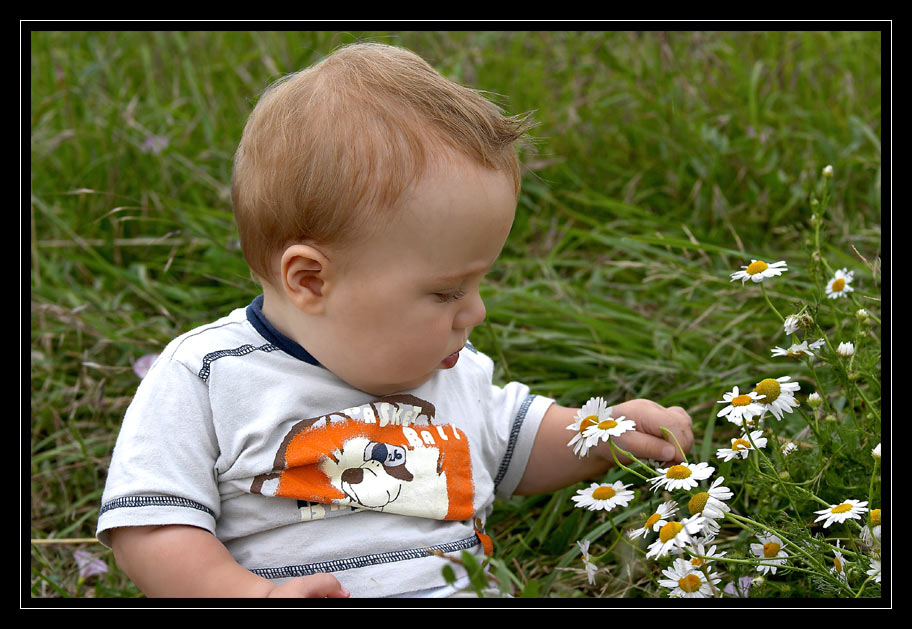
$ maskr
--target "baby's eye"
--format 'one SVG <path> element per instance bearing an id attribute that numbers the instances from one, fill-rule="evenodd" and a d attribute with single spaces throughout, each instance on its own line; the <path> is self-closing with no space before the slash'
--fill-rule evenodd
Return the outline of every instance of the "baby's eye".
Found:
<path id="1" fill-rule="evenodd" d="M 457 300 L 461 298 L 465 295 L 465 290 L 460 289 L 451 292 L 437 293 L 434 294 L 438 301 L 442 303 L 448 303 Z"/>

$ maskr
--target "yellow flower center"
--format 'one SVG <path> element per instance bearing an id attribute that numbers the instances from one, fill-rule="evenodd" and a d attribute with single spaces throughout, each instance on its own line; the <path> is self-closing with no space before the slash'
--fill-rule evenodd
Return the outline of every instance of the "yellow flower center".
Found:
<path id="1" fill-rule="evenodd" d="M 802 350 L 792 350 L 790 349 L 787 353 L 788 358 L 789 357 L 799 357 L 805 355 L 805 352 Z"/>
<path id="2" fill-rule="evenodd" d="M 839 278 L 832 282 L 831 290 L 835 292 L 839 292 L 843 290 L 845 286 L 845 281 L 843 278 Z"/>
<path id="3" fill-rule="evenodd" d="M 744 406 L 748 405 L 752 402 L 752 398 L 748 394 L 745 394 L 734 397 L 731 401 L 732 406 Z"/>
<path id="4" fill-rule="evenodd" d="M 674 465 L 666 470 L 666 477 L 674 479 L 683 479 L 688 478 L 692 474 L 691 470 L 687 467 L 683 465 Z"/>
<path id="5" fill-rule="evenodd" d="M 598 417 L 595 415 L 591 415 L 581 420 L 579 428 L 579 432 L 582 433 L 591 426 L 598 424 Z"/>
<path id="6" fill-rule="evenodd" d="M 753 262 L 748 266 L 746 270 L 749 275 L 752 275 L 760 273 L 764 271 L 768 268 L 768 264 L 761 260 L 758 260 Z"/>
<path id="7" fill-rule="evenodd" d="M 680 589 L 688 593 L 696 592 L 700 587 L 702 583 L 699 577 L 694 574 L 689 574 L 678 581 Z"/>
<path id="8" fill-rule="evenodd" d="M 710 495 L 706 492 L 699 492 L 690 499 L 688 503 L 688 508 L 692 516 L 702 512 Z"/>
<path id="9" fill-rule="evenodd" d="M 748 440 L 743 439 L 739 438 L 732 441 L 732 450 L 747 450 L 751 449 L 751 445 Z"/>
<path id="10" fill-rule="evenodd" d="M 881 525 L 881 509 L 873 509 L 870 514 L 871 520 L 871 526 L 877 526 Z"/>
<path id="11" fill-rule="evenodd" d="M 611 419 L 600 421 L 597 425 L 599 429 L 606 430 L 614 428 L 619 424 L 615 420 Z"/>
<path id="12" fill-rule="evenodd" d="M 672 521 L 665 524 L 659 531 L 659 538 L 664 543 L 674 538 L 684 527 L 681 523 Z"/>
<path id="13" fill-rule="evenodd" d="M 834 557 L 834 568 L 835 566 L 837 572 L 841 573 L 842 571 L 842 565 L 839 559 L 839 557 Z"/>
<path id="14" fill-rule="evenodd" d="M 831 512 L 836 514 L 840 513 L 844 513 L 852 509 L 852 505 L 848 503 L 844 503 L 832 508 Z"/>
<path id="15" fill-rule="evenodd" d="M 643 529 L 647 529 L 653 526 L 657 522 L 661 519 L 661 513 L 656 512 L 647 519 L 645 523 Z"/>
<path id="16" fill-rule="evenodd" d="M 702 566 L 705 561 L 703 558 L 699 557 L 694 557 L 691 559 L 691 563 L 694 567 L 698 567 Z"/>
<path id="17" fill-rule="evenodd" d="M 754 390 L 757 394 L 766 396 L 760 401 L 764 404 L 771 404 L 778 398 L 781 392 L 781 388 L 779 382 L 774 379 L 769 378 L 761 381 Z"/>
<path id="18" fill-rule="evenodd" d="M 774 542 L 769 542 L 763 545 L 763 551 L 764 557 L 769 558 L 773 558 L 777 556 L 780 550 L 781 546 Z"/>
<path id="19" fill-rule="evenodd" d="M 606 500 L 614 497 L 616 494 L 615 490 L 610 486 L 600 486 L 592 492 L 592 498 L 599 500 Z"/>

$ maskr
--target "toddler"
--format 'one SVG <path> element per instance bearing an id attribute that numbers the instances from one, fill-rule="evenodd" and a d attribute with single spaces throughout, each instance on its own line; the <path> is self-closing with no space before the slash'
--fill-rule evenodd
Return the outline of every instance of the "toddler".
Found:
<path id="1" fill-rule="evenodd" d="M 249 117 L 235 159 L 232 184 L 233 204 L 244 256 L 263 291 L 253 302 L 171 341 L 142 382 L 127 412 L 114 451 L 98 520 L 98 540 L 112 548 L 118 564 L 146 595 L 208 597 L 439 597 L 457 595 L 469 582 L 461 569 L 456 584 L 447 584 L 441 569 L 464 550 L 489 555 L 493 547 L 484 527 L 495 498 L 546 492 L 604 473 L 613 463 L 604 443 L 581 459 L 567 445 L 577 409 L 566 408 L 514 381 L 502 387 L 492 385 L 493 362 L 469 344 L 470 331 L 486 317 L 478 286 L 496 260 L 511 230 L 521 180 L 516 147 L 529 127 L 526 117 L 508 117 L 478 92 L 448 81 L 415 54 L 392 46 L 368 43 L 345 46 L 310 68 L 282 79 L 265 92 Z M 614 413 L 635 420 L 637 428 L 616 440 L 634 456 L 678 462 L 683 454 L 662 438 L 661 426 L 671 430 L 686 453 L 694 442 L 688 413 L 642 399 L 615 405 Z"/>

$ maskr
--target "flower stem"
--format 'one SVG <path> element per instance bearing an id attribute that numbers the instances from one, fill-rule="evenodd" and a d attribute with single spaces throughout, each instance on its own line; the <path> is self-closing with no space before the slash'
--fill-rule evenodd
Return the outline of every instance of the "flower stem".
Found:
<path id="1" fill-rule="evenodd" d="M 761 281 L 760 285 L 762 293 L 767 303 L 770 308 L 777 316 L 784 325 L 785 319 L 773 305 L 766 291 L 765 287 Z"/>
<path id="2" fill-rule="evenodd" d="M 613 440 L 608 440 L 613 459 L 616 465 L 622 469 L 631 473 L 643 480 L 648 481 L 649 479 L 630 468 L 622 464 L 618 459 L 615 450 L 616 450 L 652 472 L 654 476 L 658 473 L 647 465 L 638 460 L 635 456 L 614 444 Z"/>

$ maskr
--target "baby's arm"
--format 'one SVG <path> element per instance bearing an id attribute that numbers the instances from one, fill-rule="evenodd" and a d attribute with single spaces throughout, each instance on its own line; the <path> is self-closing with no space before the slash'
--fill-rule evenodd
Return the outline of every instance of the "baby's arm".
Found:
<path id="1" fill-rule="evenodd" d="M 536 437 L 524 475 L 515 491 L 519 496 L 553 491 L 579 481 L 599 476 L 614 464 L 609 444 L 604 442 L 589 450 L 587 456 L 579 458 L 567 444 L 574 434 L 566 428 L 573 423 L 578 409 L 564 407 L 553 404 L 545 414 Z M 614 405 L 612 413 L 614 417 L 624 416 L 635 421 L 637 429 L 612 438 L 616 445 L 640 459 L 651 459 L 676 463 L 682 461 L 682 454 L 674 443 L 664 438 L 661 427 L 671 431 L 686 455 L 693 443 L 692 419 L 681 407 L 664 407 L 647 399 L 638 399 Z M 631 461 L 620 454 L 618 460 L 625 464 Z"/>
<path id="2" fill-rule="evenodd" d="M 240 566 L 220 541 L 206 530 L 191 526 L 170 525 L 125 527 L 112 530 L 111 539 L 116 563 L 148 597 L 290 597 L 335 598 L 348 597 L 350 593 L 330 574 L 320 574 L 292 579 L 278 586 Z"/>

